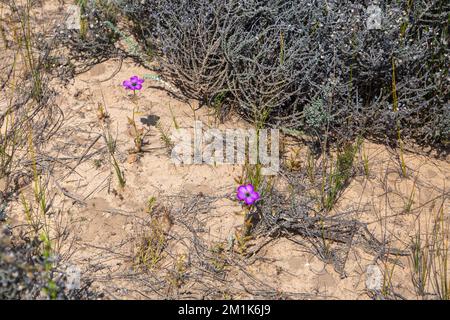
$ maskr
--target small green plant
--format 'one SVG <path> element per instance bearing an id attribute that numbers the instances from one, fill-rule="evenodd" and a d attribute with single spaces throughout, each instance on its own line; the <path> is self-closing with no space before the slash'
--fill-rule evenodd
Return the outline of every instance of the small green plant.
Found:
<path id="1" fill-rule="evenodd" d="M 364 171 L 365 176 L 368 177 L 370 176 L 370 172 L 369 159 L 367 154 L 363 149 L 362 154 L 362 159 Z"/>
<path id="2" fill-rule="evenodd" d="M 411 279 L 417 295 L 425 298 L 428 283 L 430 268 L 430 259 L 429 261 L 430 253 L 429 251 L 430 245 L 427 233 L 424 240 L 421 233 L 420 222 L 419 223 L 419 227 L 416 233 L 412 239 L 411 248 L 411 254 L 409 258 L 411 267 Z"/>
<path id="3" fill-rule="evenodd" d="M 169 215 L 169 211 L 165 207 L 157 205 L 156 197 L 150 196 L 146 202 L 145 212 L 149 215 L 149 219 L 142 229 L 141 233 L 138 237 L 138 241 L 136 247 L 136 252 L 134 261 L 136 267 L 145 270 L 153 270 L 164 257 L 164 251 L 167 245 L 168 241 L 167 235 L 172 223 Z M 161 216 L 157 212 L 162 213 Z"/>
<path id="4" fill-rule="evenodd" d="M 158 263 L 163 257 L 163 253 L 166 246 L 167 242 L 166 236 L 163 229 L 161 221 L 155 217 L 153 217 L 149 225 L 149 229 L 145 231 L 138 244 L 137 249 L 137 253 L 135 259 L 135 263 L 138 268 L 142 268 L 146 270 L 150 270 L 156 267 Z"/>
<path id="5" fill-rule="evenodd" d="M 180 127 L 173 112 L 173 110 L 170 105 L 169 103 L 169 108 L 171 115 L 172 121 L 175 128 L 176 129 L 178 130 Z"/>
<path id="6" fill-rule="evenodd" d="M 224 270 L 227 264 L 226 261 L 224 253 L 225 251 L 225 247 L 223 243 L 216 243 L 218 244 L 214 244 L 210 249 L 211 254 L 212 253 L 211 261 L 210 261 L 216 271 L 220 272 Z"/>
<path id="7" fill-rule="evenodd" d="M 43 96 L 43 84 L 42 80 L 41 67 L 37 57 L 35 57 L 33 45 L 33 28 L 31 25 L 31 16 L 32 2 L 31 0 L 27 0 L 25 7 L 20 18 L 20 34 L 14 33 L 16 42 L 20 45 L 22 58 L 25 63 L 26 70 L 28 71 L 31 76 L 32 80 L 32 89 L 31 91 L 33 99 L 37 102 L 40 102 Z"/>
<path id="8" fill-rule="evenodd" d="M 36 235 L 38 235 L 42 243 L 42 253 L 44 260 L 44 269 L 46 273 L 46 279 L 47 283 L 45 287 L 45 292 L 50 299 L 57 299 L 58 288 L 52 277 L 51 273 L 53 269 L 53 252 L 52 243 L 50 237 L 50 229 L 49 214 L 50 206 L 47 200 L 47 190 L 46 185 L 42 182 L 42 178 L 37 166 L 36 156 L 33 141 L 32 131 L 30 130 L 28 141 L 29 142 L 28 149 L 32 164 L 31 167 L 33 175 L 33 201 L 28 202 L 23 194 L 21 195 L 21 199 L 27 221 Z"/>
<path id="9" fill-rule="evenodd" d="M 449 249 L 450 226 L 448 218 L 448 214 L 444 213 L 444 201 L 432 219 L 432 227 L 423 229 L 419 220 L 414 234 L 411 238 L 411 254 L 409 258 L 412 284 L 417 295 L 423 299 L 431 299 L 450 300 L 450 288 Z"/>
<path id="10" fill-rule="evenodd" d="M 47 220 L 49 212 L 49 207 L 47 203 L 46 186 L 42 182 L 42 178 L 38 170 L 35 152 L 31 130 L 30 129 L 28 150 L 32 163 L 31 167 L 33 175 L 33 188 L 35 208 L 31 203 L 25 205 L 26 201 L 21 201 L 24 205 L 25 212 L 28 217 L 35 216 L 31 219 L 29 221 L 34 223 L 37 232 L 41 232 L 41 227 L 47 238 L 49 237 L 49 224 Z"/>
<path id="11" fill-rule="evenodd" d="M 179 254 L 181 255 L 178 255 L 173 267 L 173 270 L 169 273 L 168 280 L 172 287 L 178 289 L 182 287 L 185 282 L 187 267 L 186 258 L 184 254 Z"/>
<path id="12" fill-rule="evenodd" d="M 174 144 L 166 130 L 163 127 L 160 121 L 157 122 L 156 127 L 160 134 L 160 138 L 164 145 L 168 151 L 170 153 L 173 148 L 174 148 Z"/>
<path id="13" fill-rule="evenodd" d="M 133 136 L 134 145 L 134 149 L 130 151 L 132 152 L 130 153 L 141 153 L 144 141 L 144 132 L 143 128 L 138 129 L 137 126 L 135 119 L 136 112 L 136 108 L 133 108 L 132 118 L 128 117 L 128 122 L 131 126 L 133 130 L 132 134 Z"/>
<path id="14" fill-rule="evenodd" d="M 77 0 L 77 3 L 80 8 L 80 35 L 81 39 L 85 40 L 87 35 L 88 28 L 87 9 L 87 0 Z"/>
<path id="15" fill-rule="evenodd" d="M 326 210 L 331 210 L 336 201 L 339 194 L 344 188 L 348 182 L 352 174 L 353 164 L 355 156 L 359 147 L 359 143 L 354 144 L 356 145 L 348 144 L 344 147 L 342 151 L 338 152 L 337 159 L 335 165 L 331 164 L 330 168 L 330 172 L 328 178 L 328 190 L 326 191 L 324 190 L 325 184 L 323 184 L 323 205 Z"/>
<path id="16" fill-rule="evenodd" d="M 409 213 L 412 211 L 412 207 L 414 203 L 415 192 L 415 188 L 417 180 L 417 176 L 416 179 L 414 181 L 410 195 L 405 205 L 405 210 L 404 208 L 405 213 Z"/>
<path id="17" fill-rule="evenodd" d="M 106 129 L 103 136 L 110 156 L 110 162 L 113 167 L 118 180 L 119 185 L 122 189 L 123 188 L 125 187 L 126 181 L 123 173 L 117 161 L 115 156 L 116 148 L 116 142 L 108 129 Z"/>
<path id="18" fill-rule="evenodd" d="M 47 234 L 42 233 L 40 238 L 41 242 L 42 240 L 43 246 L 44 268 L 46 273 L 46 277 L 47 283 L 45 290 L 46 294 L 48 295 L 50 299 L 55 300 L 57 297 L 58 292 L 58 288 L 55 282 L 51 277 L 51 272 L 53 268 L 52 254 L 53 256 L 52 244 Z"/>
<path id="19" fill-rule="evenodd" d="M 107 112 L 106 108 L 103 104 L 99 103 L 98 102 L 97 109 L 97 117 L 99 121 L 104 121 L 109 118 L 109 114 Z"/>
<path id="20" fill-rule="evenodd" d="M 394 262 L 389 261 L 388 256 L 387 254 L 383 262 L 384 264 L 383 280 L 381 288 L 381 294 L 385 297 L 391 297 L 393 292 L 392 291 L 393 282 L 392 281 L 396 265 L 396 263 Z"/>
<path id="21" fill-rule="evenodd" d="M 331 241 L 328 241 L 327 238 L 328 237 L 327 232 L 324 221 L 325 220 L 321 217 L 319 221 L 319 223 L 321 227 L 321 239 L 322 243 L 320 247 L 319 253 L 322 258 L 326 261 L 330 259 L 331 255 Z"/>
<path id="22" fill-rule="evenodd" d="M 147 201 L 146 208 L 146 212 L 149 214 L 151 214 L 153 211 L 155 207 L 156 203 L 156 198 L 153 196 L 151 196 Z"/>
<path id="23" fill-rule="evenodd" d="M 248 247 L 248 243 L 252 238 L 253 240 L 253 236 L 248 234 L 251 229 L 252 224 L 251 220 L 247 219 L 244 223 L 243 230 L 239 230 L 235 232 L 235 239 L 237 243 L 237 249 L 239 253 L 243 255 L 246 254 Z"/>
<path id="24" fill-rule="evenodd" d="M 448 211 L 444 213 L 444 202 L 443 202 L 436 216 L 433 230 L 432 249 L 432 274 L 431 281 L 433 289 L 438 298 L 442 300 L 450 300 L 450 273 L 449 262 L 450 254 L 449 256 L 450 246 L 450 226 L 449 219 L 450 219 Z"/>

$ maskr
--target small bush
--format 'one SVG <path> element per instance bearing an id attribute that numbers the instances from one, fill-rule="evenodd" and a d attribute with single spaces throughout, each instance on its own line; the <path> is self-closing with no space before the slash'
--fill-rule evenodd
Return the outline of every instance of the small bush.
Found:
<path id="1" fill-rule="evenodd" d="M 32 239 L 25 237 L 14 237 L 9 234 L 5 228 L 0 231 L 0 300 L 8 299 L 94 299 L 99 296 L 89 289 L 90 283 L 84 283 L 81 289 L 68 290 L 65 286 L 65 274 L 53 268 L 49 271 L 46 265 L 48 261 L 41 253 L 41 241 L 36 238 Z"/>
<path id="2" fill-rule="evenodd" d="M 449 65 L 448 52 L 448 18 L 449 4 L 445 1 L 383 1 L 380 5 L 382 12 L 382 29 L 369 29 L 366 24 L 368 17 L 367 7 L 359 1 L 304 1 L 223 0 L 169 1 L 121 1 L 123 11 L 142 32 L 138 33 L 160 49 L 160 61 L 166 76 L 189 97 L 199 99 L 204 103 L 213 105 L 217 96 L 246 118 L 316 135 L 326 134 L 332 139 L 346 143 L 358 135 L 363 135 L 380 140 L 398 142 L 398 128 L 402 139 L 440 147 L 448 146 L 450 116 L 448 76 Z M 393 102 L 394 90 L 398 101 L 398 109 Z"/>

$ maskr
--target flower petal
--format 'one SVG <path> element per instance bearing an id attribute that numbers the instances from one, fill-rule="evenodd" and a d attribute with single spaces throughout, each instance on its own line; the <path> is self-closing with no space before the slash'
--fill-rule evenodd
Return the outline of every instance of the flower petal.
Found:
<path id="1" fill-rule="evenodd" d="M 142 88 L 142 84 L 138 83 L 134 86 L 135 91 L 136 90 L 141 90 Z"/>
<path id="2" fill-rule="evenodd" d="M 252 193 L 254 192 L 254 188 L 252 184 L 247 184 L 245 187 L 247 192 Z"/>
<path id="3" fill-rule="evenodd" d="M 245 199 L 245 203 L 248 205 L 252 205 L 255 201 L 253 198 L 249 197 Z"/>
<path id="4" fill-rule="evenodd" d="M 127 80 L 123 81 L 122 85 L 126 88 L 129 89 L 131 89 L 131 84 L 130 80 Z"/>
<path id="5" fill-rule="evenodd" d="M 254 191 L 251 195 L 251 198 L 254 199 L 255 202 L 260 199 L 260 195 L 259 193 L 255 191 L 255 193 Z"/>
<path id="6" fill-rule="evenodd" d="M 240 186 L 237 188 L 237 192 L 240 193 L 246 193 L 247 191 L 245 187 L 246 186 Z"/>

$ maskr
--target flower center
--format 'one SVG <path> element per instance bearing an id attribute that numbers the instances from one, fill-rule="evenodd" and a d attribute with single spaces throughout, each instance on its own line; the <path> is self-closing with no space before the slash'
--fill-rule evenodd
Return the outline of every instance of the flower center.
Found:
<path id="1" fill-rule="evenodd" d="M 136 82 L 132 82 L 132 86 L 136 86 L 138 84 Z"/>
<path id="2" fill-rule="evenodd" d="M 244 195 L 246 195 L 246 197 L 250 197 L 250 193 L 248 192 Z"/>

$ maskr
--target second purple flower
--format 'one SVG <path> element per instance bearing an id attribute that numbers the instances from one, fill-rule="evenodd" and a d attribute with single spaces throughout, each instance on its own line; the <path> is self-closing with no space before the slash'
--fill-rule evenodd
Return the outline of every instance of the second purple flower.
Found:
<path id="1" fill-rule="evenodd" d="M 129 80 L 125 80 L 122 85 L 127 89 L 135 91 L 137 90 L 141 90 L 142 88 L 142 84 L 144 83 L 144 79 L 142 79 L 137 76 L 132 76 Z"/>

